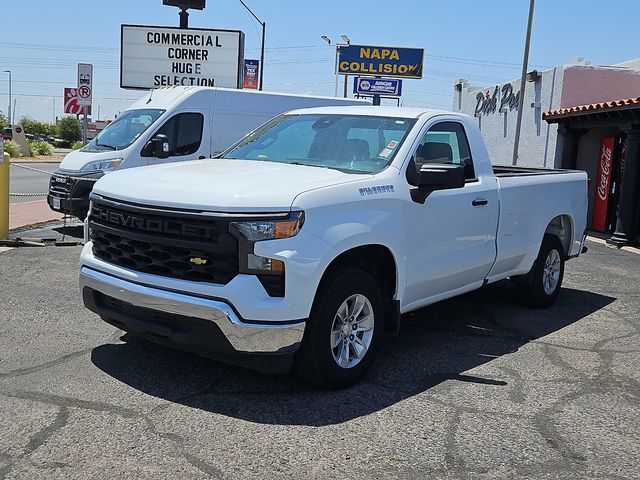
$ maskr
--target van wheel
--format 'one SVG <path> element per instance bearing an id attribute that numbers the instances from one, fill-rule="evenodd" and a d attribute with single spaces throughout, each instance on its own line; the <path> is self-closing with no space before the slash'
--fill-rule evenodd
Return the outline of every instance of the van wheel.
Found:
<path id="1" fill-rule="evenodd" d="M 555 235 L 545 234 L 538 256 L 530 272 L 517 280 L 518 296 L 523 303 L 531 307 L 538 308 L 546 307 L 552 304 L 558 295 L 563 281 L 565 257 L 563 244 Z"/>
<path id="2" fill-rule="evenodd" d="M 301 378 L 317 387 L 328 388 L 342 388 L 358 382 L 365 374 L 372 364 L 377 353 L 383 333 L 384 302 L 380 289 L 372 276 L 364 271 L 352 268 L 341 267 L 335 270 L 329 278 L 324 279 L 313 306 L 300 350 L 296 354 L 294 369 Z"/>

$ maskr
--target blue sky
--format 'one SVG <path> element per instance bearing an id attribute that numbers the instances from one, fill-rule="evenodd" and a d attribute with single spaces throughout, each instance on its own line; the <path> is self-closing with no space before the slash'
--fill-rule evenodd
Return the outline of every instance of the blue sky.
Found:
<path id="1" fill-rule="evenodd" d="M 406 80 L 404 84 L 404 105 L 450 108 L 453 81 L 463 76 L 476 85 L 490 85 L 519 77 L 529 0 L 458 0 L 454 1 L 400 0 L 385 2 L 262 0 L 247 0 L 248 4 L 260 18 L 267 22 L 265 89 L 288 92 L 333 95 L 335 79 L 333 72 L 334 50 L 319 39 L 322 34 L 337 40 L 345 33 L 353 43 L 425 48 L 424 79 Z M 100 116 L 110 118 L 140 96 L 140 92 L 119 89 L 120 23 L 178 26 L 178 9 L 161 5 L 163 0 L 29 0 L 5 1 L 1 7 L 0 70 L 12 69 L 14 97 L 17 101 L 17 117 L 25 115 L 48 122 L 61 114 L 63 86 L 75 86 L 77 62 L 94 63 L 94 114 L 100 108 Z M 566 63 L 577 56 L 582 56 L 596 64 L 608 65 L 640 57 L 640 35 L 637 20 L 640 16 L 640 2 L 633 0 L 600 1 L 594 0 L 537 0 L 533 27 L 530 66 L 538 69 Z M 245 58 L 259 58 L 260 27 L 237 0 L 207 0 L 207 8 L 203 12 L 191 11 L 191 27 L 239 29 L 245 32 Z M 0 73 L 0 111 L 6 113 L 8 101 L 8 76 Z"/>

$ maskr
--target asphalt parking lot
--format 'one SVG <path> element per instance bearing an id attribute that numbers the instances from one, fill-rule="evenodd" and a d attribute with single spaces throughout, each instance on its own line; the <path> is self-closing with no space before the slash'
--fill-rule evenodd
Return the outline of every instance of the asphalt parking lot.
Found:
<path id="1" fill-rule="evenodd" d="M 640 478 L 640 256 L 591 243 L 588 255 L 568 263 L 563 290 L 557 302 L 547 310 L 529 310 L 516 303 L 509 281 L 407 315 L 399 335 L 387 337 L 382 354 L 362 384 L 342 391 L 314 391 L 289 376 L 272 376 L 233 367 L 129 337 L 82 307 L 77 288 L 77 263 L 80 247 L 15 248 L 0 255 L 0 479 L 108 478 L 333 478 L 562 478 Z M 80 227 L 71 227 L 71 235 L 80 235 Z"/>

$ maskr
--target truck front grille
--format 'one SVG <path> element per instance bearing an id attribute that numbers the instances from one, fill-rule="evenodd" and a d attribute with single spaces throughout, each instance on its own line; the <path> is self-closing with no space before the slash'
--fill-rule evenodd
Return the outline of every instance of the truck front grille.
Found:
<path id="1" fill-rule="evenodd" d="M 195 212 L 161 211 L 122 202 L 93 198 L 89 225 L 94 255 L 110 263 L 140 272 L 186 280 L 225 284 L 235 277 L 239 272 L 238 240 L 229 232 L 229 219 L 199 215 Z"/>
<path id="2" fill-rule="evenodd" d="M 55 174 L 51 176 L 49 190 L 50 193 L 56 196 L 63 197 L 69 197 L 72 189 L 75 183 L 74 179 L 61 175 L 55 175 Z"/>

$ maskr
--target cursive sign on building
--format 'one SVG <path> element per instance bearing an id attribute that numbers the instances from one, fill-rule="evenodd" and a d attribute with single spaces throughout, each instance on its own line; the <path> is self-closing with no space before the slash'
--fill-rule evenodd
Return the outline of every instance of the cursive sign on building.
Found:
<path id="1" fill-rule="evenodd" d="M 475 115 L 477 116 L 495 113 L 499 101 L 500 104 L 499 111 L 507 111 L 503 109 L 514 110 L 512 109 L 518 108 L 520 95 L 520 92 L 514 94 L 512 84 L 508 83 L 501 86 L 496 85 L 492 94 L 489 89 L 485 92 L 477 92 L 476 99 Z"/>

